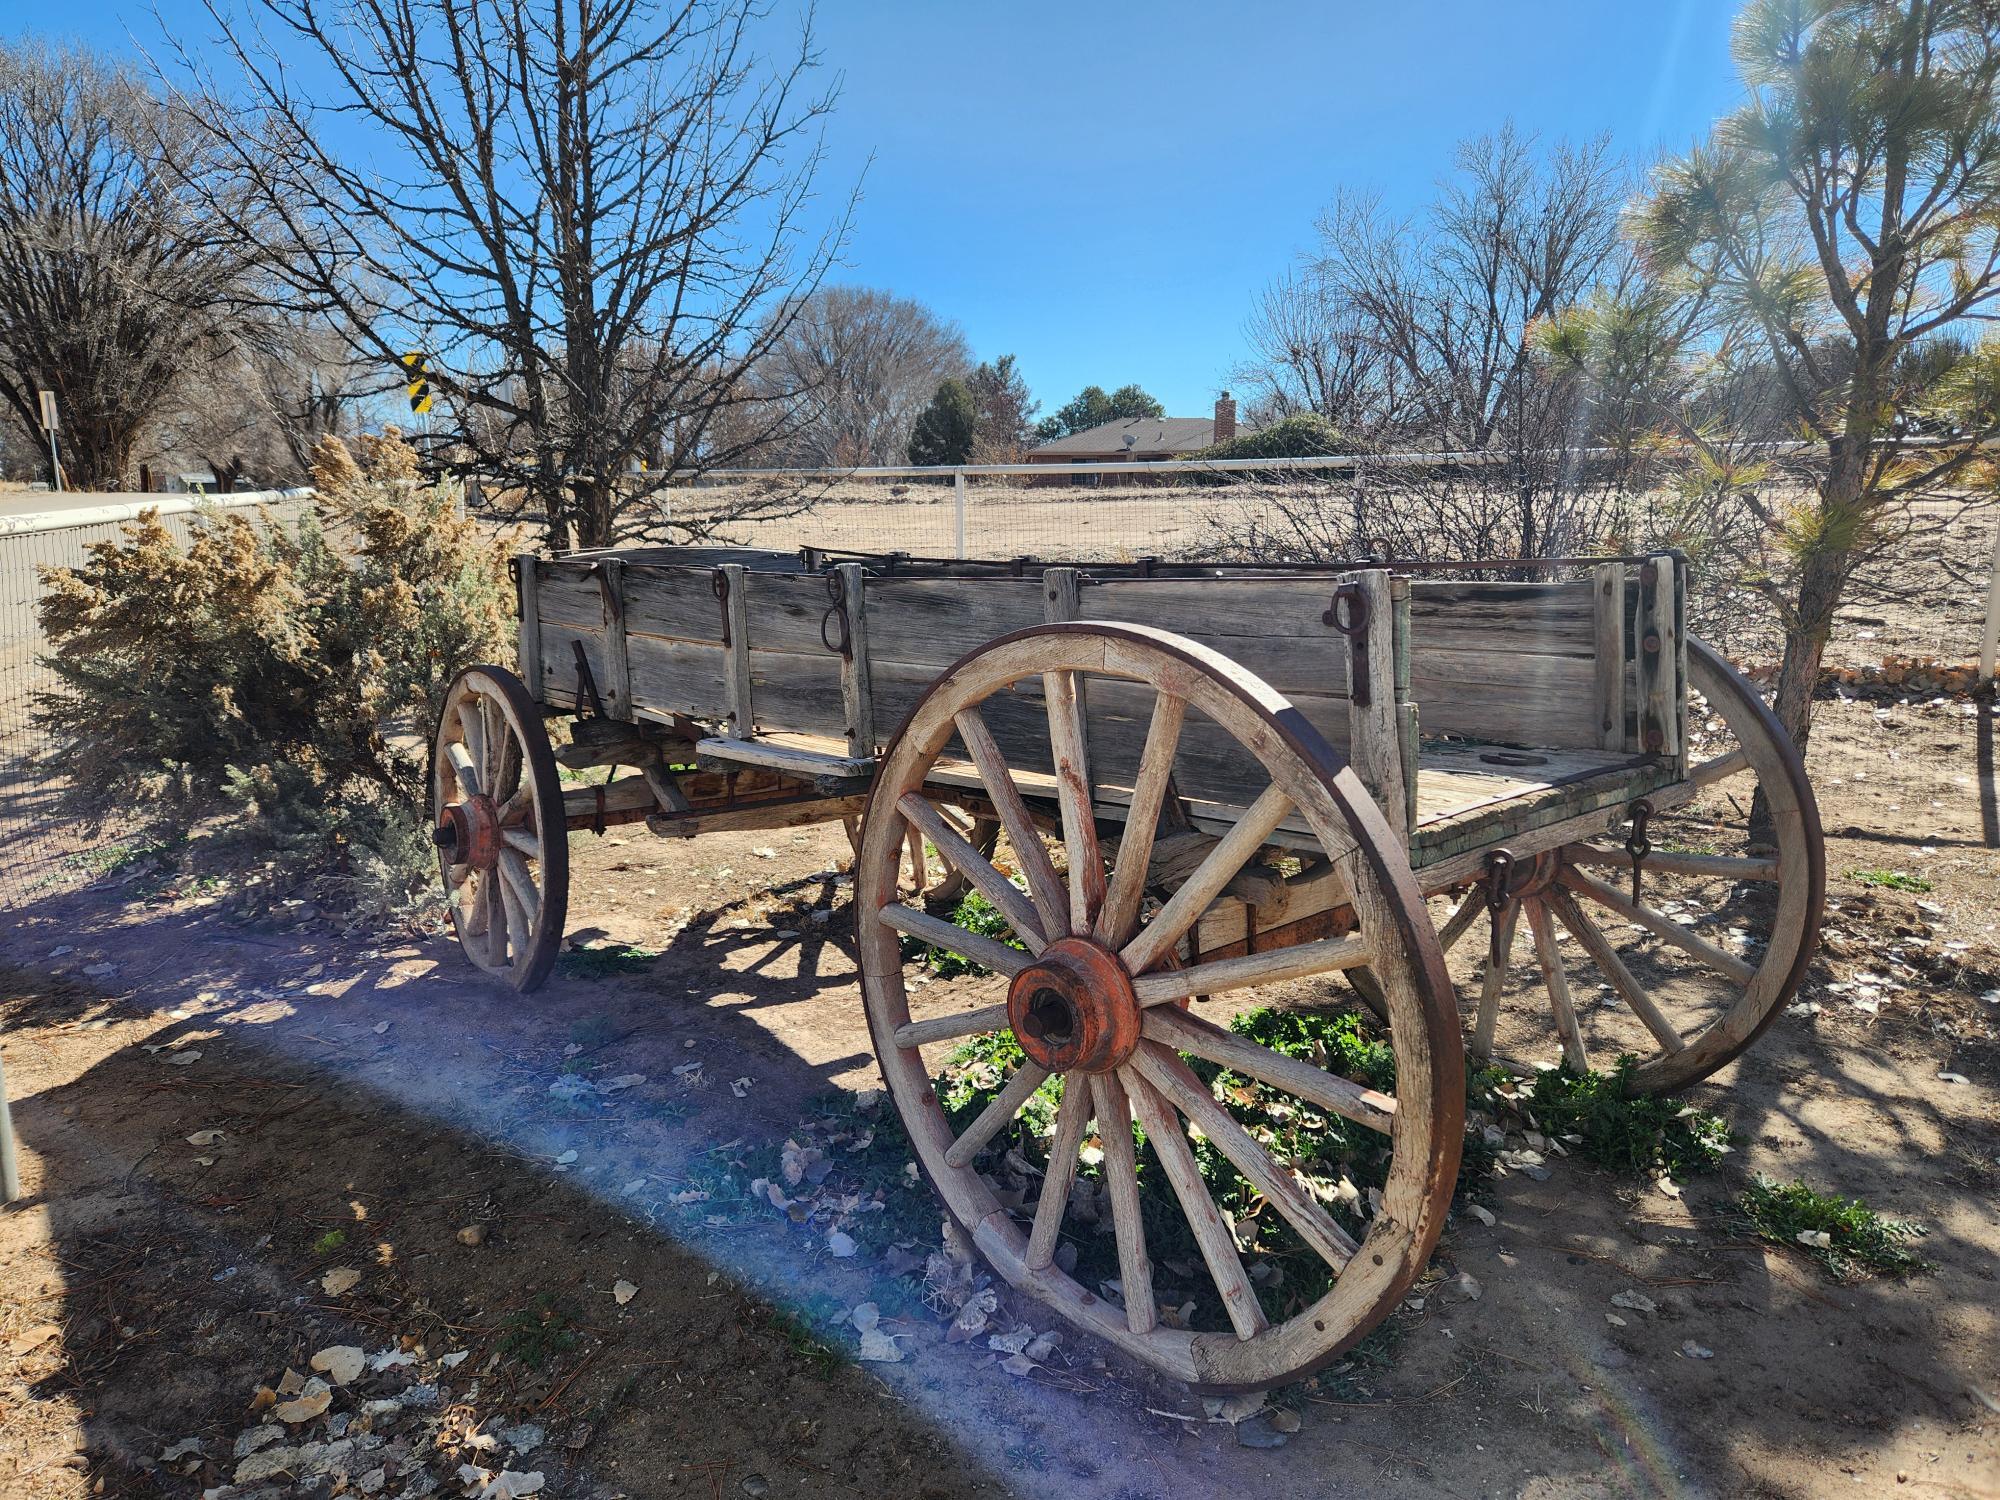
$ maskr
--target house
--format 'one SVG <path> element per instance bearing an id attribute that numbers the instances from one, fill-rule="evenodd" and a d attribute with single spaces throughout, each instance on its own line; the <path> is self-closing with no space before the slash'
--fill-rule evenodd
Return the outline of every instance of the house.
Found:
<path id="1" fill-rule="evenodd" d="M 1141 418 L 1117 420 L 1040 445 L 1026 454 L 1029 463 L 1129 462 L 1173 459 L 1237 436 L 1236 403 L 1227 390 L 1216 400 L 1212 418 Z M 1084 475 L 1052 476 L 1031 483 L 1084 485 L 1140 482 L 1145 476 Z"/>

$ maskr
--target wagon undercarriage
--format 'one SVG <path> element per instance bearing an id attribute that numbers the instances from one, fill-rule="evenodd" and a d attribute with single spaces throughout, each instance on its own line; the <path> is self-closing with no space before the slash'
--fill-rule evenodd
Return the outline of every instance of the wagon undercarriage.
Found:
<path id="1" fill-rule="evenodd" d="M 855 906 L 864 1000 L 881 1065 L 923 1168 L 955 1219 L 1008 1280 L 1157 1367 L 1205 1388 L 1270 1386 L 1336 1356 L 1390 1310 L 1425 1263 L 1453 1196 L 1465 1100 L 1463 1053 L 1601 1067 L 1631 1053 L 1636 1088 L 1679 1087 L 1733 1059 L 1795 990 L 1816 931 L 1824 877 L 1816 815 L 1801 767 L 1753 690 L 1684 629 L 1684 568 L 1672 554 L 1571 564 L 1549 582 L 1421 577 L 1379 565 L 1329 571 L 945 564 L 821 554 L 640 550 L 521 562 L 521 674 L 473 668 L 444 706 L 434 772 L 441 865 L 468 957 L 523 990 L 546 977 L 566 919 L 567 833 L 641 820 L 663 837 L 844 820 L 857 849 Z M 1266 988 L 1338 973 L 1378 1017 L 1395 1059 L 1393 1092 L 1337 1075 L 1202 1018 Z M 1239 1085 L 1347 1131 L 1382 1179 L 1369 1202 L 1322 1202 L 1302 1185 L 1280 1147 L 1243 1129 L 1227 1104 Z M 1249 1279 L 1241 1230 L 1216 1209 L 1188 1141 L 1219 1152 L 1287 1236 L 1326 1267 L 1331 1290 L 1305 1304 Z M 1138 1178 L 1162 1175 L 1216 1293 L 1216 1328 L 1187 1327 L 1156 1304 Z M 1065 1222 L 1085 1141 L 1096 1141 L 1121 1274 L 1089 1287 L 1062 1265 Z M 977 1165 L 1036 1093 L 1060 1093 L 1037 1200 L 1004 1207 Z M 969 1039 L 1007 1036 L 1023 1059 L 973 1120 L 947 1121 L 934 1081 L 945 1056 Z M 914 1015 L 905 967 L 930 949 L 959 954 L 997 976 L 980 987 L 930 986 Z M 1476 932 L 1488 949 L 1461 1007 L 1443 956 Z M 1540 1004 L 1505 1004 L 1513 948 L 1525 927 Z M 999 916 L 1000 937 L 955 925 L 953 904 L 974 888 Z M 566 744 L 551 746 L 543 716 L 571 716 Z M 560 779 L 595 767 L 613 773 L 595 785 Z"/>

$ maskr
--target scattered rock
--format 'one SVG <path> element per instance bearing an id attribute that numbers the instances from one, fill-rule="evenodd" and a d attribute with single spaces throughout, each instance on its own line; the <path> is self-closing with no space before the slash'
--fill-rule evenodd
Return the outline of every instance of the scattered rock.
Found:
<path id="1" fill-rule="evenodd" d="M 764 1476 L 757 1474 L 747 1476 L 741 1481 L 739 1486 L 744 1493 L 753 1497 L 766 1495 L 770 1489 L 770 1483 Z"/>
<path id="2" fill-rule="evenodd" d="M 1685 1357 L 1701 1360 L 1708 1360 L 1714 1357 L 1713 1350 L 1701 1345 L 1692 1339 L 1683 1343 L 1679 1352 Z"/>
<path id="3" fill-rule="evenodd" d="M 455 1235 L 460 1244 L 470 1247 L 476 1247 L 484 1242 L 487 1232 L 485 1226 L 477 1223 L 460 1228 Z"/>
<path id="4" fill-rule="evenodd" d="M 1646 1314 L 1654 1314 L 1659 1310 L 1654 1300 L 1637 1290 L 1626 1290 L 1613 1295 L 1610 1299 L 1613 1306 Z"/>
<path id="5" fill-rule="evenodd" d="M 1234 1428 L 1235 1440 L 1239 1446 L 1255 1449 L 1275 1449 L 1285 1446 L 1289 1441 L 1290 1433 L 1277 1427 L 1270 1414 L 1265 1413 L 1237 1423 Z"/>

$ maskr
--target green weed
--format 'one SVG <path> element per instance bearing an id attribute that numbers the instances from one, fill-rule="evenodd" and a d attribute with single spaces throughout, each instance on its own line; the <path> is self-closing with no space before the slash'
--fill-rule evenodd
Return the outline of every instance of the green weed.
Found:
<path id="1" fill-rule="evenodd" d="M 1928 1232 L 1917 1222 L 1884 1217 L 1858 1198 L 1848 1199 L 1817 1191 L 1801 1181 L 1781 1185 L 1759 1174 L 1738 1198 L 1737 1206 L 1745 1226 L 1761 1238 L 1804 1251 L 1837 1281 L 1855 1280 L 1871 1273 L 1900 1274 L 1925 1269 L 1925 1262 L 1905 1243 Z"/>
<path id="2" fill-rule="evenodd" d="M 515 1359 L 532 1371 L 539 1371 L 550 1359 L 574 1348 L 578 1340 L 573 1321 L 557 1304 L 551 1293 L 538 1293 L 525 1308 L 509 1314 L 501 1321 L 502 1336 L 496 1348 L 503 1357 Z"/>
<path id="3" fill-rule="evenodd" d="M 613 942 L 566 949 L 560 956 L 559 965 L 563 973 L 585 979 L 616 977 L 644 973 L 661 955 L 659 951 Z"/>
<path id="4" fill-rule="evenodd" d="M 314 1256 L 323 1257 L 332 1255 L 346 1243 L 347 1237 L 343 1229 L 336 1228 L 326 1232 L 315 1241 L 312 1248 Z"/>
<path id="5" fill-rule="evenodd" d="M 1640 1177 L 1663 1173 L 1677 1177 L 1714 1168 L 1730 1149 L 1728 1129 L 1721 1118 L 1671 1097 L 1638 1095 L 1630 1091 L 1630 1076 L 1637 1060 L 1629 1054 L 1620 1057 L 1612 1073 L 1575 1073 L 1567 1063 L 1537 1072 L 1527 1103 L 1541 1129 L 1548 1134 L 1581 1136 L 1580 1155 L 1607 1168 Z"/>
<path id="6" fill-rule="evenodd" d="M 1932 891 L 1933 887 L 1931 880 L 1899 870 L 1875 869 L 1855 869 L 1848 872 L 1849 877 L 1865 887 L 1890 890 L 1913 894 L 1924 894 Z"/>

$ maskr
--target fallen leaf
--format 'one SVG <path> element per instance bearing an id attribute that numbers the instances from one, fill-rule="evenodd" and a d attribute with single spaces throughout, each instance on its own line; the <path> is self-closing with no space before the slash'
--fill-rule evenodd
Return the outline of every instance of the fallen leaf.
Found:
<path id="1" fill-rule="evenodd" d="M 1656 1184 L 1657 1189 L 1668 1197 L 1677 1199 L 1682 1196 L 1682 1191 L 1679 1185 L 1666 1177 L 1661 1177 Z"/>
<path id="2" fill-rule="evenodd" d="M 61 1329 L 59 1325 L 48 1323 L 31 1328 L 13 1339 L 10 1346 L 14 1354 L 23 1354 L 60 1335 Z"/>
<path id="3" fill-rule="evenodd" d="M 200 1048 L 191 1048 L 172 1052 L 162 1060 L 172 1066 L 186 1066 L 200 1059 L 203 1054 Z"/>
<path id="4" fill-rule="evenodd" d="M 880 1320 L 879 1305 L 871 1301 L 857 1304 L 850 1314 L 850 1319 L 858 1331 L 866 1332 L 877 1327 Z"/>
<path id="5" fill-rule="evenodd" d="M 333 1386 L 344 1386 L 358 1377 L 362 1371 L 366 1357 L 360 1347 L 342 1345 L 323 1348 L 311 1356 L 310 1367 L 326 1376 Z"/>
<path id="6" fill-rule="evenodd" d="M 621 1306 L 629 1303 L 638 1294 L 639 1288 L 628 1280 L 620 1279 L 614 1283 L 612 1294 L 617 1304 Z"/>
<path id="7" fill-rule="evenodd" d="M 224 1132 L 219 1129 L 210 1128 L 196 1132 L 187 1137 L 187 1143 L 198 1148 L 213 1145 L 224 1137 Z"/>
<path id="8" fill-rule="evenodd" d="M 1649 1314 L 1657 1312 L 1657 1305 L 1651 1298 L 1635 1290 L 1626 1290 L 1613 1295 L 1610 1299 L 1613 1306 L 1633 1311 Z"/>
<path id="9" fill-rule="evenodd" d="M 374 1033 L 378 1035 L 385 1035 L 389 1031 L 391 1023 L 385 1020 L 376 1024 L 373 1028 Z"/>
<path id="10" fill-rule="evenodd" d="M 331 1389 L 326 1381 L 316 1378 L 306 1381 L 305 1388 L 300 1395 L 289 1401 L 278 1404 L 274 1409 L 274 1415 L 286 1423 L 300 1423 L 312 1420 L 325 1412 L 331 1403 Z"/>
<path id="11" fill-rule="evenodd" d="M 879 1362 L 900 1362 L 904 1357 L 893 1336 L 886 1334 L 878 1327 L 870 1327 L 861 1331 L 859 1357 L 862 1361 Z"/>
<path id="12" fill-rule="evenodd" d="M 1795 1237 L 1797 1242 L 1810 1248 L 1821 1249 L 1831 1249 L 1831 1236 L 1829 1231 L 1821 1230 L 1800 1230 Z"/>
<path id="13" fill-rule="evenodd" d="M 1496 1217 L 1489 1209 L 1477 1204 L 1470 1204 L 1467 1212 L 1486 1227 L 1494 1227 L 1497 1222 Z"/>
<path id="14" fill-rule="evenodd" d="M 827 1243 L 830 1254 L 836 1258 L 851 1258 L 858 1253 L 858 1244 L 852 1237 L 843 1231 L 835 1229 L 829 1233 Z"/>
<path id="15" fill-rule="evenodd" d="M 554 1159 L 554 1164 L 558 1166 L 567 1166 L 576 1162 L 580 1155 L 575 1149 L 565 1151 Z"/>
<path id="16" fill-rule="evenodd" d="M 352 1289 L 361 1280 L 361 1271 L 347 1267 L 339 1267 L 328 1271 L 321 1279 L 322 1288 L 328 1295 L 339 1296 Z"/>

